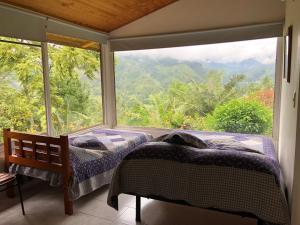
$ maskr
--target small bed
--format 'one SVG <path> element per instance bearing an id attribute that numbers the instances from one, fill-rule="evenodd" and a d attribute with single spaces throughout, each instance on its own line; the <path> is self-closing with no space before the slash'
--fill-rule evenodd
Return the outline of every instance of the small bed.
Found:
<path id="1" fill-rule="evenodd" d="M 139 146 L 132 152 L 126 156 L 116 170 L 111 184 L 107 201 L 111 207 L 118 209 L 118 195 L 122 193 L 136 195 L 136 220 L 140 222 L 140 199 L 143 197 L 221 211 L 256 218 L 259 224 L 275 224 L 286 225 L 290 224 L 289 210 L 285 195 L 285 186 L 281 174 L 280 168 L 271 139 L 263 136 L 242 134 L 207 132 L 188 131 L 176 131 L 159 138 L 155 141 L 146 143 Z"/>
<path id="2" fill-rule="evenodd" d="M 11 172 L 41 179 L 49 182 L 51 186 L 63 186 L 64 190 L 64 194 L 65 214 L 73 214 L 73 201 L 111 182 L 112 176 L 115 169 L 122 159 L 137 146 L 152 139 L 151 135 L 141 132 L 121 130 L 93 128 L 91 129 L 67 136 L 60 136 L 59 138 L 13 132 L 7 129 L 4 130 L 5 168 Z"/>

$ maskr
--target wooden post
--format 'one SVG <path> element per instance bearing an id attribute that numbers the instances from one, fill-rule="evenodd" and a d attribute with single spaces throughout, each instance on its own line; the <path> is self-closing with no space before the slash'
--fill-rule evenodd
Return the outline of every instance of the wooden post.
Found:
<path id="1" fill-rule="evenodd" d="M 61 153 L 63 168 L 63 182 L 64 200 L 65 214 L 70 215 L 74 214 L 73 213 L 73 202 L 74 201 L 70 200 L 69 191 L 69 184 L 71 176 L 72 170 L 71 171 L 71 166 L 69 158 L 69 151 L 68 136 L 60 136 L 61 142 Z"/>

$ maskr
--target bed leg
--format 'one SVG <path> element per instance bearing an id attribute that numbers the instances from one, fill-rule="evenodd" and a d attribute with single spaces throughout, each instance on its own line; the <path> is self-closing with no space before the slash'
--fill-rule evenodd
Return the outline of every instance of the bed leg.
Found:
<path id="1" fill-rule="evenodd" d="M 141 198 L 140 196 L 136 196 L 136 220 L 137 222 L 141 222 Z"/>
<path id="2" fill-rule="evenodd" d="M 73 201 L 71 201 L 69 197 L 68 190 L 64 190 L 64 202 L 65 214 L 68 215 L 72 215 L 73 213 Z"/>
<path id="3" fill-rule="evenodd" d="M 7 197 L 12 198 L 16 197 L 15 196 L 15 191 L 14 187 L 11 186 L 7 188 L 6 193 Z"/>
<path id="4" fill-rule="evenodd" d="M 264 221 L 263 221 L 259 219 L 257 219 L 257 225 L 265 225 Z"/>

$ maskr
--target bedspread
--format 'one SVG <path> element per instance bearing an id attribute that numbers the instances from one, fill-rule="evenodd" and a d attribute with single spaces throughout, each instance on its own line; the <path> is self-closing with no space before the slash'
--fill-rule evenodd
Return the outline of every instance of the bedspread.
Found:
<path id="1" fill-rule="evenodd" d="M 139 146 L 123 160 L 115 172 L 110 188 L 108 199 L 108 204 L 117 209 L 119 193 L 135 194 L 147 197 L 156 196 L 165 199 L 177 201 L 184 201 L 192 206 L 216 209 L 229 212 L 250 214 L 264 221 L 275 224 L 290 224 L 288 205 L 284 193 L 285 186 L 281 176 L 280 167 L 275 154 L 272 140 L 264 136 L 240 134 L 208 132 L 184 131 L 198 137 L 205 141 L 214 140 L 234 140 L 256 151 L 246 152 L 228 148 L 220 149 L 202 149 L 169 143 L 159 142 L 150 142 Z"/>
<path id="2" fill-rule="evenodd" d="M 70 158 L 72 170 L 72 179 L 69 187 L 70 197 L 74 200 L 93 191 L 102 186 L 110 183 L 114 170 L 124 157 L 129 153 L 137 146 L 152 139 L 151 135 L 141 132 L 121 130 L 107 129 L 94 128 L 82 133 L 81 131 L 80 136 L 89 135 L 97 138 L 105 145 L 106 149 L 104 150 L 98 149 L 80 148 L 72 145 L 72 140 L 80 135 L 79 134 L 69 135 L 70 144 L 69 146 Z M 62 185 L 62 179 L 61 175 L 53 172 L 27 167 L 17 165 L 13 165 L 9 168 L 11 172 L 30 176 L 44 180 L 49 181 L 51 186 L 58 186 Z"/>

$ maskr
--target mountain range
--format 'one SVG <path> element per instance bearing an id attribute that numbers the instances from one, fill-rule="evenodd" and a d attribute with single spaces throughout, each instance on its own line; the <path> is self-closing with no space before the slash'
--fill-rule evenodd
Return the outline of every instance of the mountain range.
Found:
<path id="1" fill-rule="evenodd" d="M 211 71 L 219 72 L 223 74 L 223 81 L 225 82 L 229 80 L 231 76 L 241 74 L 246 75 L 246 80 L 249 82 L 255 82 L 268 75 L 274 81 L 275 69 L 275 63 L 271 64 L 264 64 L 255 59 L 249 59 L 239 62 L 224 63 L 214 62 L 183 61 L 172 58 L 156 58 L 145 56 L 138 56 L 122 56 L 116 57 L 116 85 L 117 89 L 125 91 L 133 87 L 132 85 L 137 85 L 141 84 L 148 85 L 155 89 L 165 87 L 169 85 L 171 80 L 178 80 L 183 82 L 196 81 L 205 81 L 206 78 Z"/>

